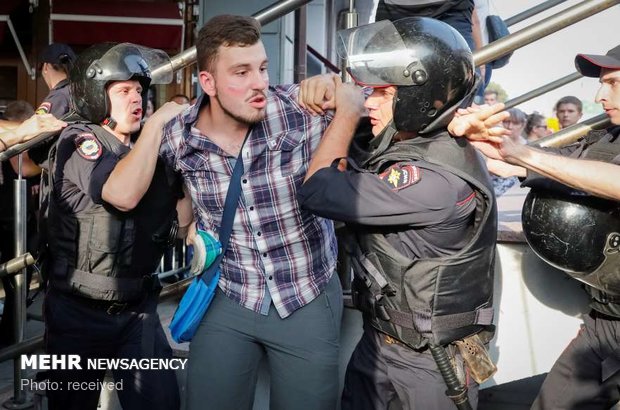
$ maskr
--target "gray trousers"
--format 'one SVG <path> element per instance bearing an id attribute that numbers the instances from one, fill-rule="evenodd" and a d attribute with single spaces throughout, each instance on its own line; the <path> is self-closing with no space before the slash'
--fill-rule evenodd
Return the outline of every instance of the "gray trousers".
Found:
<path id="1" fill-rule="evenodd" d="M 333 275 L 326 288 L 317 298 L 285 319 L 281 319 L 272 304 L 267 317 L 242 307 L 218 290 L 190 345 L 190 351 L 187 386 L 187 410 L 203 410 L 252 409 L 259 364 L 262 358 L 266 356 L 270 375 L 270 409 L 283 410 L 333 410 L 337 407 L 339 387 L 338 364 L 342 307 L 342 292 L 337 275 Z"/>
<path id="2" fill-rule="evenodd" d="M 533 404 L 531 409 L 540 410 L 607 410 L 620 400 L 620 320 L 606 317 L 593 312 L 584 317 L 584 322 L 578 334 L 564 351 L 555 363 L 546 378 L 537 398 Z"/>
<path id="3" fill-rule="evenodd" d="M 353 354 L 347 368 L 342 403 L 342 410 L 386 410 L 393 407 L 395 402 L 400 402 L 403 410 L 452 410 L 456 408 L 452 400 L 445 395 L 446 385 L 429 350 L 419 352 L 401 344 L 392 338 L 376 330 L 372 326 L 365 324 L 364 333 Z M 468 377 L 459 358 L 459 366 L 468 381 L 468 396 L 472 408 L 476 410 L 478 399 L 478 385 L 474 380 Z"/>

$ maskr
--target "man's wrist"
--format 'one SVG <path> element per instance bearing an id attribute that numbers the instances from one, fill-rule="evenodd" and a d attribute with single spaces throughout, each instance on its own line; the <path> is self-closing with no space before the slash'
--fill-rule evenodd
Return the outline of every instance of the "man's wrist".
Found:
<path id="1" fill-rule="evenodd" d="M 12 146 L 18 143 L 19 143 L 21 138 L 16 134 L 14 130 L 9 130 L 4 133 L 3 134 L 3 141 L 7 147 L 7 149 Z"/>

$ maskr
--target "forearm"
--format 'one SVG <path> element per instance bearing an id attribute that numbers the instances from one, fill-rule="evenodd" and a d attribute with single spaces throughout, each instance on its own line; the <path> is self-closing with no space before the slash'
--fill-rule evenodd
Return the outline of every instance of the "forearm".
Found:
<path id="1" fill-rule="evenodd" d="M 128 211 L 135 207 L 149 188 L 154 174 L 163 132 L 163 124 L 159 122 L 151 122 L 147 121 L 136 144 L 124 158 L 117 163 L 103 187 L 102 199 L 122 211 Z"/>
<path id="2" fill-rule="evenodd" d="M 0 139 L 3 141 L 0 144 L 0 152 L 5 150 L 21 141 L 22 137 L 12 129 L 5 128 L 5 129 L 0 130 Z"/>
<path id="3" fill-rule="evenodd" d="M 472 35 L 474 42 L 476 50 L 480 49 L 483 45 L 481 25 L 476 9 L 474 8 L 472 15 Z"/>
<path id="4" fill-rule="evenodd" d="M 507 163 L 501 160 L 492 159 L 487 157 L 486 162 L 487 167 L 490 173 L 501 177 L 506 178 L 514 176 L 521 177 L 527 177 L 527 170 L 523 167 Z"/>
<path id="5" fill-rule="evenodd" d="M 529 154 L 514 158 L 510 158 L 510 162 L 524 167 L 569 186 L 589 193 L 595 196 L 620 201 L 620 166 L 604 162 L 570 158 L 552 154 L 531 148 L 527 148 Z"/>
<path id="6" fill-rule="evenodd" d="M 308 179 L 315 173 L 322 168 L 329 167 L 335 159 L 346 157 L 348 153 L 349 146 L 354 135 L 359 120 L 359 116 L 340 113 L 337 110 L 334 118 L 329 126 L 326 130 L 318 147 L 312 158 L 304 182 Z"/>

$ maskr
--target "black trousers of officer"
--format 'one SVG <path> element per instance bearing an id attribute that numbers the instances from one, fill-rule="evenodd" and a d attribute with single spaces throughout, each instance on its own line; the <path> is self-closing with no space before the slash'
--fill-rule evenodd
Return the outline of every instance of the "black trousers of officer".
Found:
<path id="1" fill-rule="evenodd" d="M 593 311 L 584 317 L 584 322 L 578 334 L 559 357 L 548 374 L 532 407 L 533 410 L 607 410 L 620 400 L 620 319 L 608 317 Z"/>
<path id="2" fill-rule="evenodd" d="M 453 401 L 445 395 L 446 385 L 429 350 L 416 351 L 382 333 L 365 323 L 363 336 L 354 351 L 347 368 L 341 410 L 387 410 L 392 402 L 398 400 L 404 410 L 443 410 L 456 408 Z M 468 396 L 472 408 L 476 410 L 478 399 L 478 384 L 467 375 L 459 358 L 458 365 L 465 375 L 468 382 Z"/>
<path id="3" fill-rule="evenodd" d="M 135 305 L 130 305 L 120 312 L 109 311 L 87 300 L 52 289 L 47 292 L 44 307 L 46 326 L 45 342 L 47 354 L 77 354 L 81 356 L 81 370 L 54 370 L 47 372 L 50 382 L 58 382 L 59 389 L 47 389 L 48 406 L 49 410 L 93 410 L 97 408 L 100 391 L 82 388 L 69 389 L 70 382 L 104 382 L 105 370 L 89 369 L 87 365 L 87 358 L 126 358 L 130 359 L 153 358 L 169 358 L 173 355 L 156 312 L 157 299 L 154 295 Z M 116 382 L 122 381 L 122 389 L 117 391 L 123 410 L 177 410 L 180 406 L 179 390 L 174 370 L 135 370 L 112 370 Z"/>

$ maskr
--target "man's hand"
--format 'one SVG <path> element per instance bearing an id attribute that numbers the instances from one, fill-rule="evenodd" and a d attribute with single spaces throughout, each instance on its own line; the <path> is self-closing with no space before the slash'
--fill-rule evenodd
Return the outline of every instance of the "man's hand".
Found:
<path id="1" fill-rule="evenodd" d="M 459 109 L 448 126 L 449 133 L 453 136 L 460 137 L 465 136 L 471 141 L 490 141 L 498 143 L 502 143 L 502 136 L 510 134 L 510 131 L 502 127 L 501 123 L 510 116 L 508 112 L 502 111 L 505 106 L 501 103 L 490 106 L 486 105 L 480 106 L 472 106 L 465 109 Z"/>
<path id="2" fill-rule="evenodd" d="M 360 88 L 352 83 L 344 83 L 338 82 L 335 92 L 334 103 L 334 109 L 336 110 L 336 114 L 351 116 L 357 121 L 360 117 L 365 116 L 367 111 L 364 105 L 365 101 L 364 96 Z"/>
<path id="3" fill-rule="evenodd" d="M 340 77 L 335 74 L 325 74 L 311 77 L 301 82 L 299 92 L 298 101 L 301 106 L 309 111 L 314 115 L 323 115 L 326 110 L 335 109 L 335 97 L 336 87 L 342 83 Z"/>
<path id="4" fill-rule="evenodd" d="M 189 226 L 185 240 L 186 245 L 193 245 L 195 241 L 197 234 L 197 230 L 195 221 L 192 221 Z"/>
<path id="5" fill-rule="evenodd" d="M 360 89 L 356 86 L 352 84 L 343 84 L 339 82 L 336 87 L 334 96 L 335 112 L 333 120 L 326 130 L 318 147 L 313 156 L 307 171 L 304 182 L 307 180 L 319 170 L 330 166 L 335 159 L 347 157 L 348 149 L 355 132 L 359 120 L 366 112 L 364 105 L 364 98 Z"/>
<path id="6" fill-rule="evenodd" d="M 19 142 L 27 141 L 42 133 L 57 131 L 68 125 L 63 121 L 59 120 L 50 114 L 45 114 L 37 115 L 35 114 L 25 121 L 15 129 L 14 133 Z"/>
<path id="7" fill-rule="evenodd" d="M 167 102 L 163 105 L 148 118 L 145 124 L 152 124 L 161 129 L 164 125 L 166 123 L 189 107 L 189 104 L 179 104 L 175 102 Z"/>

